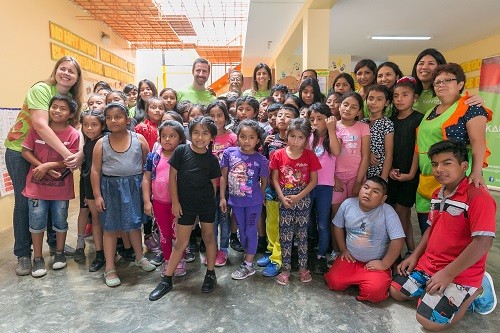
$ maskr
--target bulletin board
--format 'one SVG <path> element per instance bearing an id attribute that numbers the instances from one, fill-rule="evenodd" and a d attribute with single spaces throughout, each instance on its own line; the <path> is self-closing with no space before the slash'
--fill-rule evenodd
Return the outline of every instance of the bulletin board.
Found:
<path id="1" fill-rule="evenodd" d="M 4 145 L 4 141 L 10 129 L 14 124 L 18 114 L 21 108 L 10 108 L 0 107 L 0 194 L 2 197 L 13 193 L 13 188 L 12 183 L 8 174 L 6 166 L 5 155 L 6 149 Z"/>

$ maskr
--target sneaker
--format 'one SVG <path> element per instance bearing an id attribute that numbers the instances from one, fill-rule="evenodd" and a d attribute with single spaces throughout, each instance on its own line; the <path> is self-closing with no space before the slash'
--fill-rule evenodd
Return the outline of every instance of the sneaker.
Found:
<path id="1" fill-rule="evenodd" d="M 255 269 L 253 264 L 249 267 L 246 263 L 242 263 L 238 269 L 231 274 L 231 278 L 237 280 L 241 280 L 247 278 L 247 277 L 255 274 Z"/>
<path id="2" fill-rule="evenodd" d="M 268 253 L 265 253 L 263 257 L 262 257 L 258 260 L 257 261 L 257 266 L 262 267 L 266 267 L 271 262 L 270 259 L 271 253 L 267 252 Z"/>
<path id="3" fill-rule="evenodd" d="M 150 263 L 148 259 L 145 257 L 138 261 L 135 261 L 135 265 L 142 268 L 142 270 L 146 271 L 147 272 L 154 271 L 156 268 L 156 266 Z"/>
<path id="4" fill-rule="evenodd" d="M 34 277 L 41 277 L 45 276 L 47 271 L 46 271 L 44 258 L 34 258 L 33 261 L 33 263 L 31 271 L 31 275 Z"/>
<path id="5" fill-rule="evenodd" d="M 482 282 L 483 292 L 475 299 L 471 305 L 472 311 L 478 313 L 482 315 L 486 315 L 492 312 L 495 308 L 497 304 L 497 300 L 491 275 L 485 271 Z"/>
<path id="6" fill-rule="evenodd" d="M 158 252 L 150 261 L 150 263 L 156 266 L 160 266 L 164 261 L 164 257 L 162 252 Z"/>
<path id="7" fill-rule="evenodd" d="M 85 227 L 84 236 L 86 238 L 92 236 L 93 236 L 92 228 L 92 224 L 91 223 L 87 223 Z"/>
<path id="8" fill-rule="evenodd" d="M 211 292 L 215 289 L 216 281 L 216 277 L 214 273 L 214 275 L 210 275 L 206 274 L 201 288 L 202 293 L 207 293 Z"/>
<path id="9" fill-rule="evenodd" d="M 244 252 L 244 251 L 240 242 L 238 238 L 236 237 L 234 238 L 230 238 L 230 247 L 235 251 L 240 252 Z"/>
<path id="10" fill-rule="evenodd" d="M 56 253 L 54 256 L 54 260 L 52 266 L 52 267 L 54 270 L 58 270 L 66 267 L 67 265 L 66 258 L 63 252 L 56 252 Z"/>
<path id="11" fill-rule="evenodd" d="M 184 258 L 187 263 L 192 262 L 196 259 L 195 258 L 194 252 L 191 251 L 188 246 L 185 251 Z"/>
<path id="12" fill-rule="evenodd" d="M 327 266 L 327 262 L 326 257 L 322 257 L 316 259 L 313 272 L 318 275 L 322 275 L 326 273 L 328 269 Z"/>
<path id="13" fill-rule="evenodd" d="M 273 277 L 279 274 L 280 270 L 280 266 L 276 263 L 271 261 L 262 271 L 262 275 L 268 277 Z"/>
<path id="14" fill-rule="evenodd" d="M 189 242 L 189 246 L 188 246 L 191 252 L 196 253 L 194 252 L 198 252 L 199 249 L 198 244 L 196 240 L 196 237 L 192 238 L 190 238 Z"/>
<path id="15" fill-rule="evenodd" d="M 153 253 L 158 253 L 162 250 L 161 249 L 159 245 L 156 241 L 154 237 L 151 234 L 147 236 L 145 234 L 144 239 L 144 243 L 147 248 L 148 252 Z"/>
<path id="16" fill-rule="evenodd" d="M 19 276 L 24 276 L 29 275 L 32 271 L 31 257 L 27 256 L 23 257 L 19 257 L 15 272 Z"/>
<path id="17" fill-rule="evenodd" d="M 186 261 L 183 259 L 182 259 L 177 266 L 174 272 L 174 276 L 178 277 L 186 275 L 187 271 L 186 270 Z"/>
<path id="18" fill-rule="evenodd" d="M 205 253 L 206 251 L 206 247 L 204 242 L 203 239 L 201 239 L 199 245 L 199 252 L 201 253 Z"/>
<path id="19" fill-rule="evenodd" d="M 65 243 L 64 250 L 64 255 L 67 256 L 74 256 L 76 249 L 66 244 Z M 54 256 L 56 254 L 57 250 L 58 249 L 54 246 L 53 248 L 51 245 L 50 250 L 50 256 Z"/>
<path id="20" fill-rule="evenodd" d="M 124 249 L 124 250 L 121 255 L 124 260 L 124 261 L 135 262 L 135 253 L 132 247 L 128 249 Z"/>
<path id="21" fill-rule="evenodd" d="M 215 266 L 217 267 L 221 267 L 226 265 L 227 261 L 227 253 L 223 251 L 219 250 L 216 255 Z"/>
<path id="22" fill-rule="evenodd" d="M 79 262 L 84 261 L 86 257 L 85 256 L 84 248 L 77 248 L 73 257 L 73 258 L 75 262 Z"/>
<path id="23" fill-rule="evenodd" d="M 332 252 L 331 256 L 327 263 L 327 268 L 331 268 L 333 265 L 333 263 L 340 254 L 339 252 Z"/>
<path id="24" fill-rule="evenodd" d="M 100 270 L 105 264 L 105 258 L 103 257 L 96 257 L 89 267 L 89 272 L 95 272 Z"/>

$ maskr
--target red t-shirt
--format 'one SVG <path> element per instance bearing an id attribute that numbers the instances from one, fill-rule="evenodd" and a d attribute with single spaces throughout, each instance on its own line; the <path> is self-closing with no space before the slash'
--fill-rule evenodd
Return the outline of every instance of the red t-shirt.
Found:
<path id="1" fill-rule="evenodd" d="M 278 149 L 272 154 L 269 167 L 273 170 L 279 170 L 279 183 L 281 188 L 285 188 L 306 187 L 310 180 L 310 173 L 321 169 L 321 165 L 316 155 L 310 149 L 305 149 L 300 157 L 296 159 L 291 159 L 286 152 L 286 148 Z"/>
<path id="2" fill-rule="evenodd" d="M 430 233 L 428 243 L 424 253 L 420 258 L 415 269 L 424 271 L 431 276 L 444 268 L 458 257 L 471 242 L 474 236 L 495 236 L 496 226 L 495 218 L 496 210 L 496 203 L 489 193 L 482 187 L 477 188 L 472 184 L 468 185 L 468 181 L 465 177 L 455 190 L 456 191 L 446 198 L 443 197 L 443 188 L 435 191 L 431 200 L 431 210 L 429 214 Z M 460 273 L 454 278 L 453 282 L 465 286 L 480 287 L 485 270 L 487 255 L 486 253 L 480 260 Z"/>
<path id="3" fill-rule="evenodd" d="M 29 172 L 26 178 L 26 186 L 22 193 L 25 197 L 44 200 L 69 200 L 75 198 L 74 189 L 73 176 L 71 172 L 67 176 L 62 179 L 56 179 L 47 174 L 41 179 L 37 181 L 32 179 L 33 169 L 31 165 Z M 43 163 L 52 162 L 63 161 L 63 157 L 45 142 L 34 129 L 30 130 L 22 145 L 24 147 L 32 151 L 35 157 Z M 70 152 L 74 153 L 78 152 L 79 146 L 80 135 L 78 131 L 69 125 L 65 130 L 54 132 L 57 136 Z M 67 168 L 55 169 L 55 170 L 62 173 Z"/>
<path id="4" fill-rule="evenodd" d="M 145 118 L 144 122 L 139 124 L 135 126 L 134 131 L 144 136 L 148 144 L 150 153 L 153 149 L 154 145 L 158 140 L 158 125 L 150 120 Z"/>

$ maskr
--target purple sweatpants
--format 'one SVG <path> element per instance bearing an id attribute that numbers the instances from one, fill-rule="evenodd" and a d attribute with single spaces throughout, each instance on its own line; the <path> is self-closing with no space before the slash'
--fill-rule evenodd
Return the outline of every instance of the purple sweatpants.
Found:
<path id="1" fill-rule="evenodd" d="M 262 210 L 263 204 L 247 207 L 232 207 L 233 213 L 236 219 L 239 230 L 240 241 L 244 250 L 246 254 L 255 255 L 257 248 L 257 242 L 258 238 L 257 233 L 257 226 Z"/>

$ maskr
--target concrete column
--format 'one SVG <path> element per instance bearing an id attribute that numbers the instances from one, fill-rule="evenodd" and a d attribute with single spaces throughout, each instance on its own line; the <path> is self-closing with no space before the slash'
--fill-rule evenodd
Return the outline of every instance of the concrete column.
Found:
<path id="1" fill-rule="evenodd" d="M 314 69 L 327 69 L 329 64 L 329 43 L 330 21 L 330 8 L 326 8 L 324 9 L 308 9 L 303 18 L 303 69 L 311 68 Z"/>

